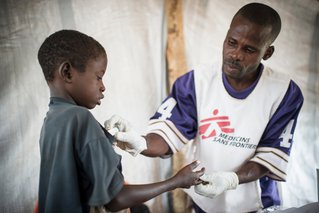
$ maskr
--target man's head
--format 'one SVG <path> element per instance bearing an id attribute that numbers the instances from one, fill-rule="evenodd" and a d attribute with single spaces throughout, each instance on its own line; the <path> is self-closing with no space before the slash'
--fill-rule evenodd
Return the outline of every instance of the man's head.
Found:
<path id="1" fill-rule="evenodd" d="M 269 33 L 269 40 L 270 44 L 273 43 L 279 34 L 281 29 L 281 19 L 278 13 L 272 8 L 266 5 L 259 3 L 251 3 L 246 5 L 239 9 L 239 11 L 235 14 L 234 18 L 238 15 L 239 15 L 243 17 L 251 22 L 256 24 L 257 25 L 265 27 L 265 28 L 270 26 L 271 30 Z"/>
<path id="2" fill-rule="evenodd" d="M 72 101 L 81 106 L 91 109 L 102 102 L 99 101 L 104 97 L 103 93 L 105 89 L 102 79 L 106 71 L 107 61 L 106 53 L 101 44 L 91 37 L 77 31 L 71 30 L 62 30 L 54 33 L 45 39 L 38 52 L 38 59 L 44 74 L 46 80 L 50 88 L 51 96 L 64 98 Z"/>
<path id="3" fill-rule="evenodd" d="M 253 80 L 256 76 L 256 71 L 262 59 L 266 60 L 271 57 L 274 51 L 274 47 L 271 45 L 277 37 L 281 28 L 281 20 L 279 14 L 272 8 L 266 5 L 258 3 L 251 3 L 242 7 L 234 16 L 224 42 L 223 49 L 223 71 L 229 79 L 233 79 L 238 81 L 251 78 Z"/>

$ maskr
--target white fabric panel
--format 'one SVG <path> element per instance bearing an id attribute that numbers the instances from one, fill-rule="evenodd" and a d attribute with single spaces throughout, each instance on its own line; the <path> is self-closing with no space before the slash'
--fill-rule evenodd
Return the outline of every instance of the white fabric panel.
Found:
<path id="1" fill-rule="evenodd" d="M 109 62 L 105 79 L 106 93 L 102 105 L 91 111 L 101 123 L 115 113 L 127 118 L 141 134 L 146 130 L 148 119 L 153 113 L 163 97 L 165 89 L 164 76 L 164 53 L 165 43 L 164 0 L 90 0 L 31 0 L 27 1 L 3 0 L 0 3 L 0 152 L 0 212 L 31 212 L 37 196 L 39 168 L 39 158 L 38 138 L 43 119 L 47 110 L 49 92 L 37 60 L 37 51 L 44 38 L 54 32 L 63 28 L 77 29 L 94 37 L 104 46 L 108 54 Z M 318 72 L 319 3 L 315 0 L 291 1 L 270 1 L 265 1 L 278 10 L 282 17 L 283 29 L 276 43 L 275 55 L 266 63 L 278 70 L 292 75 L 296 82 L 300 85 L 305 97 L 305 102 L 295 134 L 295 142 L 288 167 L 290 167 L 286 183 L 281 187 L 285 207 L 297 207 L 317 200 L 315 170 L 319 165 L 318 125 L 319 117 L 318 109 L 319 85 Z M 185 0 L 184 29 L 188 63 L 189 67 L 221 58 L 222 43 L 230 20 L 239 7 L 250 1 L 212 0 Z M 143 183 L 157 181 L 168 176 L 161 166 L 170 164 L 170 159 L 153 159 L 140 156 L 136 158 L 119 150 L 122 155 L 124 172 L 127 181 L 131 183 Z M 168 203 L 164 196 L 162 196 L 147 203 L 155 213 Z"/>

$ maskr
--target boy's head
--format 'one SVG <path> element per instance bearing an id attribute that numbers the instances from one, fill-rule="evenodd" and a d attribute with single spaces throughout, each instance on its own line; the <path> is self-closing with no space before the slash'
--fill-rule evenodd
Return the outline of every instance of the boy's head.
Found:
<path id="1" fill-rule="evenodd" d="M 53 97 L 58 97 L 73 101 L 78 105 L 91 109 L 100 104 L 103 97 L 103 93 L 105 89 L 102 79 L 105 73 L 107 64 L 107 57 L 104 48 L 95 39 L 77 31 L 71 30 L 62 30 L 54 33 L 45 39 L 38 52 L 38 59 L 43 71 L 46 80 L 49 86 L 51 95 Z"/>
<path id="2" fill-rule="evenodd" d="M 43 72 L 45 78 L 48 82 L 53 80 L 54 76 L 54 73 L 63 62 L 67 61 L 75 68 L 79 71 L 85 72 L 85 67 L 87 63 L 90 59 L 95 59 L 101 56 L 106 56 L 106 52 L 102 45 L 93 38 L 80 32 L 73 30 L 62 30 L 54 33 L 45 39 L 38 52 L 38 59 Z"/>

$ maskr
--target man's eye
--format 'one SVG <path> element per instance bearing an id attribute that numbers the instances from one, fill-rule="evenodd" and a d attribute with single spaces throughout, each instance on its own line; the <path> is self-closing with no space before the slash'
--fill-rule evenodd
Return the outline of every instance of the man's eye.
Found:
<path id="1" fill-rule="evenodd" d="M 234 46 L 236 44 L 235 41 L 231 40 L 228 40 L 228 44 L 231 46 Z"/>
<path id="2" fill-rule="evenodd" d="M 102 80 L 102 77 L 98 76 L 97 77 L 98 80 Z"/>
<path id="3" fill-rule="evenodd" d="M 254 53 L 255 51 L 255 50 L 251 48 L 247 48 L 244 50 L 248 53 Z"/>

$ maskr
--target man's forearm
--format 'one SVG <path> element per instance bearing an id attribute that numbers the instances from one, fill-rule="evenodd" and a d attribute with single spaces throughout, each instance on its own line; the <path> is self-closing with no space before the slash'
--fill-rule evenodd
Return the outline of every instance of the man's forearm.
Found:
<path id="1" fill-rule="evenodd" d="M 146 136 L 145 137 L 145 138 L 147 142 L 147 149 L 142 152 L 143 155 L 150 157 L 158 157 L 170 154 L 172 154 L 171 150 L 165 140 L 160 136 L 156 134 L 152 133 L 151 133 Z"/>
<path id="2" fill-rule="evenodd" d="M 253 162 L 246 162 L 236 173 L 237 175 L 239 180 L 239 184 L 246 183 L 257 180 L 258 179 L 266 175 L 269 171 L 267 168 L 257 163 Z"/>

